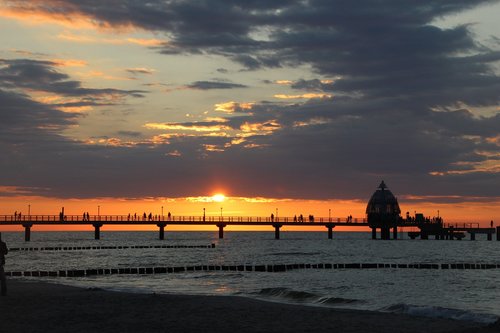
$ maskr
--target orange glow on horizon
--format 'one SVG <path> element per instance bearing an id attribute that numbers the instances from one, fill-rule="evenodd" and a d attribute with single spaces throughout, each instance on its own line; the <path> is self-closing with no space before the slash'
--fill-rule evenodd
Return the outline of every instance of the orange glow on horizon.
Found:
<path id="1" fill-rule="evenodd" d="M 281 220 L 286 217 L 292 222 L 294 215 L 314 215 L 316 222 L 322 217 L 325 221 L 330 217 L 334 220 L 338 218 L 344 219 L 351 214 L 355 218 L 364 218 L 367 200 L 312 200 L 238 197 L 224 196 L 221 191 L 213 195 L 204 197 L 168 198 L 142 198 L 134 199 L 112 198 L 74 199 L 62 199 L 24 196 L 4 197 L 0 203 L 0 215 L 14 216 L 14 212 L 21 212 L 24 216 L 28 216 L 28 208 L 31 215 L 58 215 L 64 206 L 65 215 L 82 217 L 83 212 L 88 212 L 92 216 L 99 212 L 101 216 L 134 214 L 141 215 L 145 213 L 160 216 L 167 216 L 168 212 L 173 216 L 191 216 L 197 220 L 202 218 L 204 211 L 207 218 L 228 217 L 269 217 L 272 213 Z M 412 216 L 416 211 L 431 217 L 439 215 L 444 218 L 444 222 L 477 222 L 486 227 L 492 219 L 497 225 L 500 221 L 499 201 L 485 202 L 435 203 L 429 202 L 414 203 L 399 200 L 403 217 L 408 210 Z M 93 230 L 93 226 L 35 226 L 33 230 L 71 230 L 89 231 Z M 200 230 L 215 231 L 216 227 L 210 226 L 183 225 L 179 226 L 169 225 L 166 230 L 177 231 L 196 231 Z M 157 227 L 153 225 L 138 225 L 131 226 L 113 226 L 105 225 L 101 230 L 147 230 L 156 231 Z M 271 231 L 269 226 L 256 227 L 244 226 L 227 226 L 226 231 L 258 230 Z M 325 227 L 283 227 L 283 231 L 324 231 Z M 337 227 L 334 231 L 363 231 L 358 227 Z M 21 231 L 22 227 L 3 226 L 0 221 L 0 231 L 14 230 Z"/>

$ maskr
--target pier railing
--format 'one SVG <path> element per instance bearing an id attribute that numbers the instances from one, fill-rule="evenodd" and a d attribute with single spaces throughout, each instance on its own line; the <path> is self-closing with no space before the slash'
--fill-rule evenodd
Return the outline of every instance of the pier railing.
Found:
<path id="1" fill-rule="evenodd" d="M 324 217 L 316 218 L 282 217 L 278 217 L 240 216 L 187 216 L 179 215 L 163 216 L 155 215 L 157 216 L 131 215 L 90 215 L 88 218 L 81 215 L 0 215 L 0 222 L 62 222 L 60 223 L 69 222 L 136 222 L 139 224 L 143 222 L 147 223 L 158 222 L 204 222 L 211 223 L 228 222 L 235 223 L 233 222 L 271 223 L 283 222 L 288 223 L 294 222 L 301 223 L 350 223 L 354 224 L 361 223 L 367 223 L 367 218 L 356 218 Z"/>

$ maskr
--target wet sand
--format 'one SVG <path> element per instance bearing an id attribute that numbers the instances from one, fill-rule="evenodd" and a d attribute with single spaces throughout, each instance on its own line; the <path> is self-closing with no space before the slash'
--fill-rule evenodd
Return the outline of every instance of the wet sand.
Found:
<path id="1" fill-rule="evenodd" d="M 364 311 L 344 310 L 267 302 L 240 297 L 224 296 L 202 296 L 137 294 L 78 288 L 39 282 L 8 280 L 8 295 L 0 298 L 0 333 L 20 332 L 72 332 L 260 332 L 339 332 L 423 332 L 427 333 L 442 332 L 476 332 L 487 333 L 500 332 L 499 323 L 486 327 L 479 324 L 442 319 L 421 318 L 411 316 Z"/>

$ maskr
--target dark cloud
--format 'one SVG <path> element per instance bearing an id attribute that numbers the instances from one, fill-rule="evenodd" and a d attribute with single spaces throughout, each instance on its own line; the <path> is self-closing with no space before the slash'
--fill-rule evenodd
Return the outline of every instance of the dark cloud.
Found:
<path id="1" fill-rule="evenodd" d="M 69 76 L 56 70 L 57 63 L 46 61 L 27 59 L 0 59 L 0 87 L 5 88 L 14 88 L 48 92 L 68 96 L 101 96 L 105 95 L 122 96 L 143 97 L 146 91 L 136 90 L 124 90 L 108 88 L 101 89 L 83 88 L 80 81 L 70 80 Z"/>
<path id="2" fill-rule="evenodd" d="M 133 131 L 118 131 L 117 134 L 121 136 L 131 137 L 132 138 L 136 138 L 142 136 L 142 134 L 141 132 Z"/>
<path id="3" fill-rule="evenodd" d="M 197 81 L 187 85 L 188 88 L 202 90 L 223 89 L 248 88 L 247 87 L 246 85 L 245 85 L 228 82 L 220 81 Z"/>

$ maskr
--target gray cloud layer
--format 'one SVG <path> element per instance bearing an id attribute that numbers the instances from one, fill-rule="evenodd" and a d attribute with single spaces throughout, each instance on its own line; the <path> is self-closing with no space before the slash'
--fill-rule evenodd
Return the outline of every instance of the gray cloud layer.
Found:
<path id="1" fill-rule="evenodd" d="M 220 81 L 197 81 L 188 85 L 187 87 L 193 89 L 205 90 L 220 89 L 229 89 L 242 88 L 246 88 L 247 86 L 240 84 L 233 83 Z"/>
<path id="2" fill-rule="evenodd" d="M 239 145 L 229 146 L 232 138 L 179 136 L 169 139 L 169 144 L 152 146 L 145 144 L 132 147 L 91 147 L 68 141 L 53 131 L 36 129 L 34 136 L 45 138 L 39 151 L 47 151 L 50 157 L 62 156 L 57 164 L 42 156 L 39 168 L 21 173 L 11 167 L 27 161 L 22 148 L 14 148 L 17 136 L 2 135 L 2 144 L 9 152 L 10 160 L 1 167 L 7 171 L 0 178 L 0 184 L 50 188 L 52 194 L 60 196 L 176 196 L 206 194 L 216 185 L 225 185 L 233 195 L 316 198 L 351 198 L 367 196 L 382 176 L 407 193 L 500 197 L 500 180 L 498 169 L 487 169 L 499 161 L 500 112 L 481 116 L 473 112 L 474 107 L 499 108 L 500 77 L 491 66 L 500 60 L 500 52 L 485 48 L 476 41 L 467 24 L 444 30 L 431 24 L 435 19 L 493 1 L 440 0 L 414 1 L 387 0 L 375 2 L 338 0 L 322 1 L 225 1 L 120 1 L 120 7 L 110 1 L 61 1 L 40 1 L 31 5 L 41 11 L 57 10 L 69 17 L 76 12 L 85 14 L 100 23 L 114 26 L 131 25 L 171 35 L 171 42 L 158 51 L 170 54 L 215 54 L 224 56 L 250 70 L 308 64 L 319 77 L 333 78 L 331 82 L 315 80 L 297 80 L 291 87 L 303 91 L 326 92 L 333 94 L 333 98 L 315 99 L 296 105 L 257 103 L 243 115 L 231 116 L 225 124 L 238 131 L 245 123 L 279 123 L 280 129 L 268 135 L 254 134 L 246 142 L 260 148 L 249 149 Z M 3 60 L 0 70 L 0 89 L 21 88 L 36 89 L 70 95 L 98 96 L 107 92 L 141 97 L 144 92 L 82 88 L 80 84 L 54 69 L 51 63 L 28 60 Z M 2 109 L 2 125 L 11 130 L 26 117 L 34 117 L 33 111 L 24 111 L 25 107 L 35 108 L 46 117 L 37 118 L 43 125 L 68 126 L 78 120 L 31 101 L 24 95 L 3 93 L 0 101 L 13 105 Z M 233 83 L 198 80 L 190 85 L 197 89 L 224 89 L 245 87 Z M 228 146 L 223 152 L 205 153 L 202 145 Z M 182 152 L 179 158 L 167 154 L 173 151 Z M 11 1 L 11 6 L 22 5 L 23 1 Z M 159 174 L 168 176 L 158 183 Z"/>
<path id="3" fill-rule="evenodd" d="M 0 59 L 0 87 L 7 88 L 20 88 L 48 92 L 68 96 L 91 96 L 98 97 L 104 95 L 109 95 L 143 97 L 144 91 L 135 90 L 129 91 L 114 89 L 94 89 L 82 87 L 80 82 L 75 80 L 70 80 L 69 76 L 56 70 L 55 68 L 56 64 L 50 61 L 45 61 L 26 59 L 13 59 L 15 60 Z"/>

